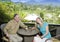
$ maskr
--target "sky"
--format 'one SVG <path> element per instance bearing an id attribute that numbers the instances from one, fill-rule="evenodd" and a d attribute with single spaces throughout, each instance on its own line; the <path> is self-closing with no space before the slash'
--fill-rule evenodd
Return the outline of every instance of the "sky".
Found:
<path id="1" fill-rule="evenodd" d="M 25 2 L 30 3 L 31 3 L 34 2 L 32 3 L 36 2 L 42 4 L 40 3 L 44 4 L 48 4 L 49 3 L 55 5 L 60 5 L 60 0 L 10 0 L 14 2 L 18 2 L 27 3 Z"/>
<path id="2" fill-rule="evenodd" d="M 20 1 L 18 0 L 12 0 L 10 1 L 16 2 Z"/>
<path id="3" fill-rule="evenodd" d="M 50 2 L 54 1 L 55 2 L 60 1 L 60 0 L 34 0 L 35 1 L 47 1 L 45 2 L 52 1 Z M 29 0 L 10 0 L 14 2 L 20 2 L 18 1 L 24 2 L 31 1 Z M 32 0 L 30 0 L 32 1 L 34 1 Z"/>

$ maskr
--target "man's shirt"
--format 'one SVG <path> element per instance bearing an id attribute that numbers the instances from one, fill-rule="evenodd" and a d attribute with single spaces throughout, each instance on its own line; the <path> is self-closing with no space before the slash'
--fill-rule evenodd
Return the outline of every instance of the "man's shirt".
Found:
<path id="1" fill-rule="evenodd" d="M 27 26 L 24 25 L 21 21 L 17 22 L 13 19 L 14 20 L 9 21 L 6 25 L 4 29 L 4 32 L 10 34 L 16 34 L 19 28 L 20 25 L 22 28 L 26 28 Z"/>

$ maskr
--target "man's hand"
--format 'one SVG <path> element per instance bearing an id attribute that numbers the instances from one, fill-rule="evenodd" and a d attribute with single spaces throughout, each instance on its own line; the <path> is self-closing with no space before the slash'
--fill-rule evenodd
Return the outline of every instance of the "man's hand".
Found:
<path id="1" fill-rule="evenodd" d="M 7 34 L 6 35 L 6 36 L 9 40 L 9 35 Z"/>
<path id="2" fill-rule="evenodd" d="M 27 32 L 28 28 L 27 25 L 25 29 Z"/>
<path id="3" fill-rule="evenodd" d="M 24 28 L 27 30 L 28 30 L 28 28 Z"/>

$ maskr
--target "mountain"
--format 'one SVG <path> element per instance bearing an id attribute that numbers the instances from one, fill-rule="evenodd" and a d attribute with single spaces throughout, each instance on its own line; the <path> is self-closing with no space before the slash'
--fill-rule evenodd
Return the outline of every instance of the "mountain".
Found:
<path id="1" fill-rule="evenodd" d="M 0 2 L 2 1 L 5 2 L 3 1 L 7 2 L 11 2 L 11 0 L 0 0 Z"/>
<path id="2" fill-rule="evenodd" d="M 50 4 L 60 6 L 60 0 L 20 0 L 18 1 L 23 3 L 30 4 L 38 4 L 49 5 Z"/>
<path id="3" fill-rule="evenodd" d="M 56 6 L 60 6 L 60 0 L 1 0 L 4 1 L 11 1 L 17 3 L 21 3 L 32 4 L 37 4 L 48 5 L 50 4 Z"/>

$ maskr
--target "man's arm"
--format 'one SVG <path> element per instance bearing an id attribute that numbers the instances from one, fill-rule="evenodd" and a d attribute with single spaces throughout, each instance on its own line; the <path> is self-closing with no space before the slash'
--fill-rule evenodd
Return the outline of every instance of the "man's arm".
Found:
<path id="1" fill-rule="evenodd" d="M 4 29 L 4 33 L 5 33 L 7 37 L 8 35 L 8 30 L 11 26 L 11 21 L 7 23 Z"/>
<path id="2" fill-rule="evenodd" d="M 24 23 L 20 21 L 20 26 L 25 29 L 29 29 L 28 28 L 25 24 L 22 24 Z"/>

